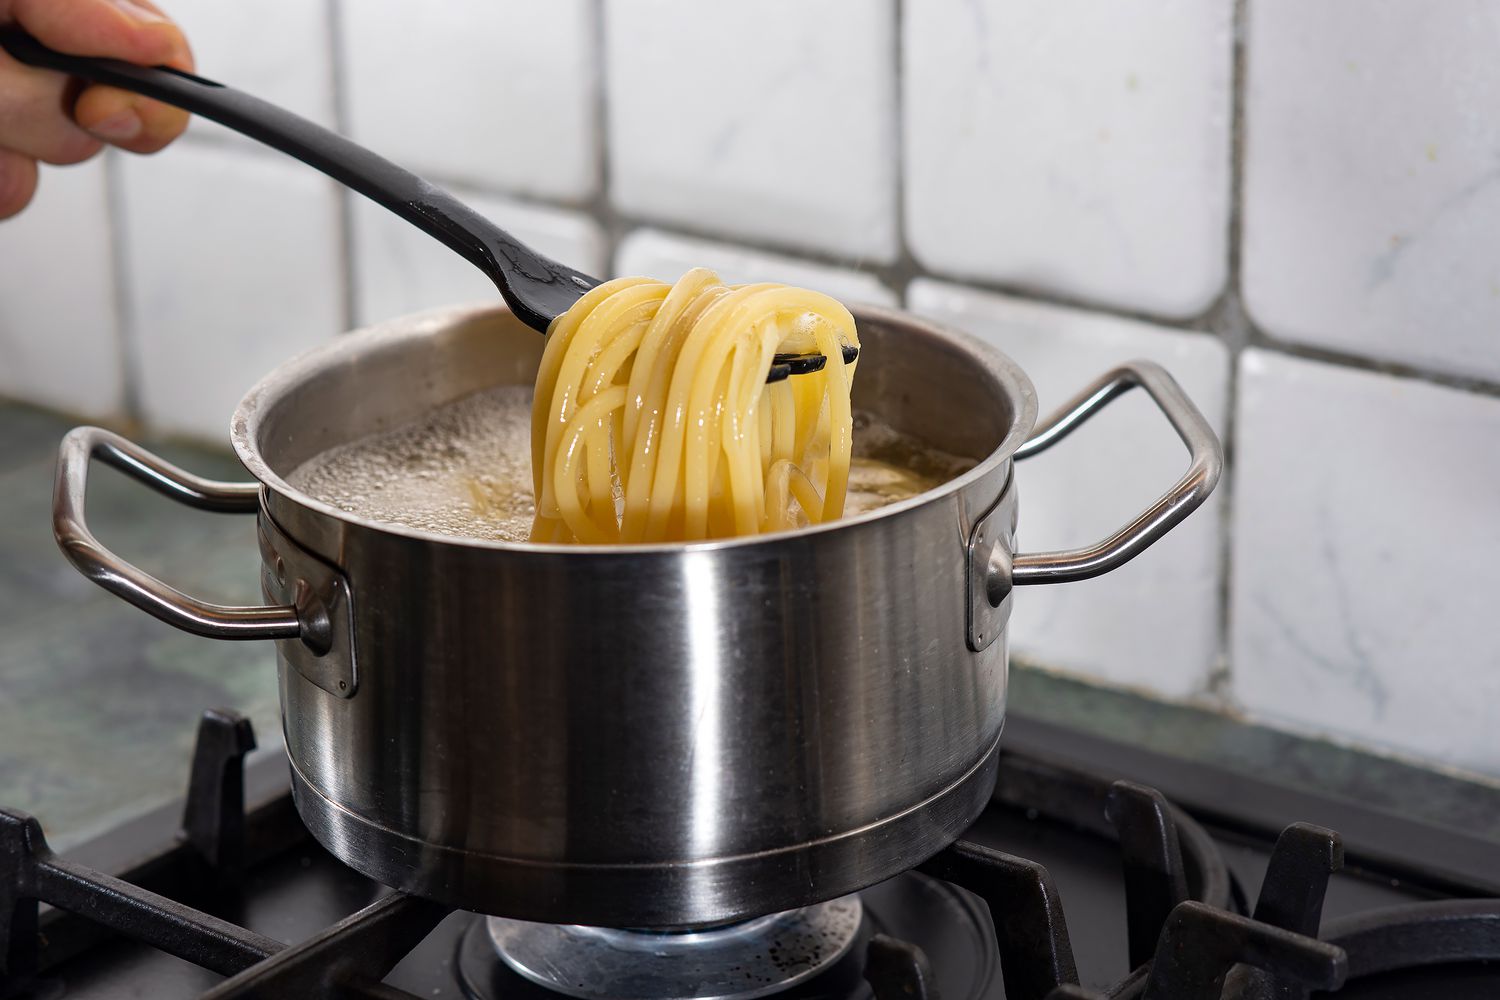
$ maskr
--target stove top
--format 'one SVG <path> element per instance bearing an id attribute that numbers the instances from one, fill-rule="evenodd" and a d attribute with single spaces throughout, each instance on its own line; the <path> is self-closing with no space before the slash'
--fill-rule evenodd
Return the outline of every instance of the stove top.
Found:
<path id="1" fill-rule="evenodd" d="M 247 719 L 219 710 L 203 716 L 184 802 L 142 817 L 62 858 L 52 854 L 35 819 L 0 809 L 0 998 L 206 997 L 549 998 L 572 996 L 918 1000 L 1271 1000 L 1275 998 L 1488 998 L 1500 995 L 1499 848 L 1487 841 L 1397 816 L 1011 716 L 993 804 L 960 841 L 905 874 L 823 907 L 685 935 L 533 925 L 457 912 L 374 884 L 331 858 L 308 837 L 290 803 L 285 760 L 243 761 L 255 742 Z"/>

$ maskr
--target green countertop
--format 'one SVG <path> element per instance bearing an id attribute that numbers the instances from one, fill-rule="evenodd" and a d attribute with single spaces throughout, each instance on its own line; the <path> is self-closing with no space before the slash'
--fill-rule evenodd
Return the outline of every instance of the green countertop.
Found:
<path id="1" fill-rule="evenodd" d="M 281 737 L 273 650 L 268 644 L 219 642 L 187 635 L 136 610 L 85 579 L 64 560 L 50 534 L 50 496 L 57 444 L 71 424 L 56 416 L 0 402 L 0 805 L 39 817 L 52 845 L 60 849 L 182 794 L 198 719 L 206 707 L 233 707 L 252 718 L 262 752 L 279 752 Z M 103 544 L 179 589 L 219 603 L 258 603 L 258 560 L 253 517 L 205 513 L 183 507 L 95 463 L 88 498 L 89 525 Z M 161 454 L 191 471 L 214 478 L 244 479 L 237 461 L 221 453 L 163 444 Z"/>
<path id="2" fill-rule="evenodd" d="M 84 579 L 60 555 L 50 535 L 50 495 L 56 446 L 70 423 L 37 410 L 0 403 L 0 806 L 31 812 L 41 820 L 51 843 L 60 849 L 180 795 L 186 781 L 190 748 L 201 711 L 211 707 L 234 707 L 252 718 L 263 752 L 280 752 L 281 740 L 273 652 L 267 644 L 222 642 L 186 635 L 136 610 Z M 1218 765 L 1298 788 L 1353 800 L 1374 808 L 1417 815 L 1500 841 L 1500 788 L 1246 723 L 1232 716 L 1156 701 L 1020 667 L 1012 672 L 1011 709 L 1170 755 Z M 96 464 L 89 497 L 89 524 L 104 544 L 177 588 L 219 603 L 258 603 L 258 561 L 253 518 L 189 510 Z M 146 440 L 142 442 L 191 471 L 214 478 L 244 479 L 236 460 L 222 453 Z"/>
<path id="3" fill-rule="evenodd" d="M 1169 756 L 1220 767 L 1292 789 L 1343 800 L 1371 809 L 1457 830 L 1500 843 L 1500 787 L 1472 776 L 1443 772 L 1393 758 L 1249 723 L 1231 714 L 1157 701 L 1023 666 L 1013 666 L 1009 706 L 1013 711 Z"/>

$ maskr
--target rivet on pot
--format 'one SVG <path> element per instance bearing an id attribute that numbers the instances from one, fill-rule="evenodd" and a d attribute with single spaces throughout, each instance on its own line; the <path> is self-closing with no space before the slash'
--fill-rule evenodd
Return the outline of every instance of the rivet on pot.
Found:
<path id="1" fill-rule="evenodd" d="M 999 608 L 1011 590 L 1012 569 L 1011 564 L 1011 554 L 1007 546 L 998 541 L 990 549 L 987 561 L 987 571 L 985 575 L 985 596 L 991 608 Z"/>

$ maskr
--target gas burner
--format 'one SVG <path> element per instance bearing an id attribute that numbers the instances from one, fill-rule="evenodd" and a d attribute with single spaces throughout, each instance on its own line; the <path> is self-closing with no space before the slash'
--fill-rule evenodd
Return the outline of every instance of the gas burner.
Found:
<path id="1" fill-rule="evenodd" d="M 1461 999 L 1500 996 L 1500 887 L 1489 876 L 1500 863 L 1495 844 L 1321 799 L 1296 798 L 1297 811 L 1342 816 L 1346 827 L 1384 836 L 1344 873 L 1342 839 L 1328 828 L 1295 823 L 1272 842 L 1264 817 L 1287 812 L 1284 790 L 1102 742 L 1013 720 L 990 809 L 963 838 L 911 871 L 824 907 L 679 935 L 522 925 L 535 947 L 564 944 L 663 967 L 656 985 L 640 981 L 639 967 L 603 968 L 592 954 L 593 992 L 580 992 L 578 948 L 551 964 L 510 944 L 513 921 L 494 921 L 376 886 L 316 847 L 294 814 L 284 763 L 270 758 L 247 770 L 242 759 L 255 742 L 247 721 L 230 713 L 209 713 L 203 720 L 182 812 L 167 806 L 61 858 L 50 850 L 35 819 L 0 809 L 0 998 L 62 996 L 75 1000 L 111 1000 L 124 992 L 253 1000 L 261 997 L 558 1000 L 569 994 L 587 998 L 775 996 L 775 1000 L 1225 1000 L 1336 995 L 1341 1000 Z M 1054 757 L 1064 749 L 1105 772 L 1129 764 L 1215 798 L 1198 806 L 1218 818 L 1212 834 L 1153 790 Z M 732 959 L 720 951 L 748 940 L 756 944 Z"/>
<path id="2" fill-rule="evenodd" d="M 597 970 L 602 987 L 589 998 L 763 996 L 774 992 L 778 1000 L 833 1000 L 889 996 L 906 996 L 911 955 L 920 954 L 929 965 L 927 987 L 946 1000 L 999 1000 L 1002 996 L 995 931 L 983 901 L 943 880 L 912 871 L 822 907 L 847 907 L 837 926 L 828 928 L 837 940 L 848 936 L 837 954 L 828 954 L 816 970 L 797 959 L 801 944 L 794 944 L 786 967 L 773 970 L 780 984 L 744 982 L 750 964 L 730 978 L 730 990 L 681 982 L 682 967 L 657 966 L 662 978 L 652 983 L 608 982 L 612 973 Z M 468 926 L 458 947 L 457 967 L 465 995 L 473 1000 L 557 1000 L 562 993 L 583 997 L 576 985 L 560 986 L 563 969 L 578 970 L 580 940 L 592 937 L 587 946 L 597 949 L 599 937 L 618 942 L 623 934 L 631 946 L 648 945 L 664 938 L 701 938 L 751 929 L 746 923 L 698 934 L 671 935 L 530 924 L 518 921 L 476 918 Z M 559 958 L 549 978 L 543 979 L 517 967 L 512 952 L 498 941 L 497 928 L 546 928 L 552 941 L 565 940 L 569 950 Z M 809 912 L 795 911 L 762 920 L 776 920 Z M 691 961 L 702 960 L 687 947 Z"/>
<path id="3" fill-rule="evenodd" d="M 684 932 L 663 932 L 538 923 L 491 916 L 468 933 L 486 932 L 504 962 L 521 975 L 554 991 L 587 1000 L 746 1000 L 782 991 L 821 973 L 848 952 L 860 930 L 863 908 L 858 896 L 851 896 L 707 930 Z"/>

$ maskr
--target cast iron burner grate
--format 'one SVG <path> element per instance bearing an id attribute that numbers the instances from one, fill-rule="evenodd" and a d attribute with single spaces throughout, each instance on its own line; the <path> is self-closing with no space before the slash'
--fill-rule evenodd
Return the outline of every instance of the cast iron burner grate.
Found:
<path id="1" fill-rule="evenodd" d="M 1209 833 L 1150 787 L 1102 778 L 1035 755 L 1003 754 L 995 803 L 1117 839 L 1123 874 L 1130 975 L 1102 991 L 1081 987 L 1061 901 L 1047 867 L 967 839 L 864 895 L 867 918 L 855 948 L 832 968 L 781 997 L 874 996 L 875 1000 L 1218 1000 L 1282 1000 L 1336 991 L 1339 998 L 1494 996 L 1500 976 L 1482 963 L 1500 959 L 1500 900 L 1478 899 L 1418 903 L 1353 915 L 1320 926 L 1328 880 L 1344 861 L 1339 835 L 1305 823 L 1288 826 L 1275 843 L 1252 914 Z M 117 938 L 131 939 L 226 977 L 203 998 L 320 997 L 414 998 L 381 980 L 450 916 L 447 907 L 393 891 L 293 946 L 201 910 L 233 899 L 251 871 L 309 843 L 285 790 L 246 810 L 244 757 L 255 745 L 248 720 L 221 710 L 202 718 L 178 840 L 115 877 L 54 855 L 34 818 L 0 810 L 0 998 L 65 996 L 57 974 Z M 449 954 L 469 996 L 557 996 L 502 970 L 494 950 L 478 951 L 484 919 L 474 917 Z M 898 896 L 920 890 L 967 908 L 972 946 L 956 959 L 953 926 L 925 920 Z"/>

